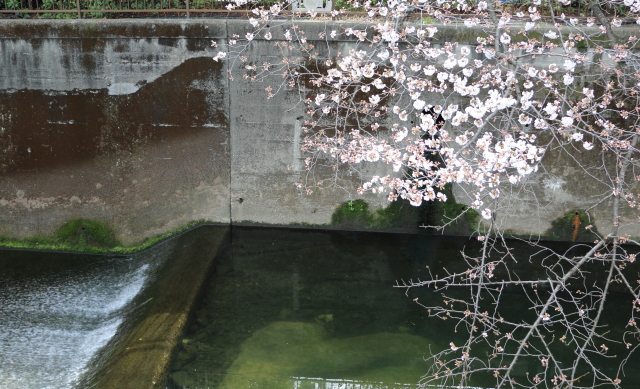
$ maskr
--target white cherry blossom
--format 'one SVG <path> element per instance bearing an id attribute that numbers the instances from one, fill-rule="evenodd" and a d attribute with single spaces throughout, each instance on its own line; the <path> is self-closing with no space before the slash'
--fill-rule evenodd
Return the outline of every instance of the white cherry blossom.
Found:
<path id="1" fill-rule="evenodd" d="M 563 278 L 583 262 L 587 246 L 596 247 L 598 269 L 611 268 L 613 280 L 626 274 L 621 267 L 629 254 L 617 243 L 634 240 L 617 232 L 618 222 L 601 209 L 614 202 L 623 227 L 633 226 L 638 215 L 621 211 L 623 206 L 640 213 L 637 190 L 640 168 L 638 153 L 640 77 L 634 64 L 640 63 L 640 38 L 628 23 L 640 23 L 640 0 L 605 0 L 593 4 L 603 9 L 604 18 L 584 8 L 585 16 L 578 17 L 569 0 L 561 0 L 555 5 L 533 0 L 524 5 L 462 0 L 392 0 L 377 2 L 346 0 L 349 6 L 364 10 L 359 20 L 340 20 L 347 16 L 338 9 L 324 15 L 311 12 L 289 13 L 287 3 L 255 6 L 246 25 L 250 30 L 228 36 L 226 50 L 212 54 L 216 61 L 227 60 L 230 80 L 241 70 L 243 78 L 262 86 L 268 99 L 281 92 L 293 106 L 286 108 L 302 127 L 299 142 L 305 157 L 305 169 L 295 185 L 315 197 L 322 190 L 348 190 L 349 179 L 363 179 L 357 194 L 380 194 L 391 201 L 404 200 L 415 207 L 433 201 L 452 201 L 449 190 L 465 208 L 462 214 L 444 216 L 442 224 L 467 223 L 476 232 L 478 242 L 491 251 L 504 235 L 504 225 L 519 211 L 539 202 L 544 214 L 557 216 L 573 207 L 596 218 L 600 230 L 585 238 L 599 243 L 579 242 L 586 247 L 577 258 L 571 251 L 547 256 L 540 280 L 523 287 L 533 318 L 527 323 L 513 323 L 491 311 L 474 311 L 474 304 L 450 301 L 440 303 L 430 314 L 455 323 L 468 333 L 464 345 L 448 347 L 431 355 L 429 369 L 438 376 L 424 375 L 421 385 L 469 385 L 472 372 L 495 374 L 495 387 L 552 387 L 581 385 L 620 387 L 616 374 L 593 367 L 586 382 L 570 363 L 559 366 L 543 346 L 553 341 L 549 351 L 570 343 L 570 354 L 587 358 L 602 350 L 592 347 L 591 329 L 601 337 L 614 337 L 614 333 L 603 333 L 591 313 L 597 305 L 564 315 L 570 300 L 552 301 L 553 296 L 571 297 L 574 290 L 588 286 L 580 281 L 583 268 L 572 274 L 570 289 Z M 514 260 L 506 247 L 490 257 L 465 257 L 461 264 L 470 268 L 428 282 L 443 288 L 471 286 L 483 296 L 498 296 L 502 280 L 515 288 L 521 274 L 507 273 L 506 264 Z M 582 173 L 594 199 L 592 204 L 573 203 L 566 197 L 560 205 L 546 192 L 563 169 L 551 170 L 553 162 L 571 165 L 571 179 Z M 253 51 L 262 37 L 283 56 L 254 63 L 246 53 Z M 546 370 L 516 376 L 508 363 L 518 357 L 517 366 L 527 366 L 527 356 L 537 363 L 544 358 Z M 598 299 L 606 280 L 587 296 Z M 471 31 L 474 38 L 464 41 L 455 34 Z M 589 234 L 583 220 L 578 221 L 579 234 Z M 231 8 L 248 4 L 247 0 L 232 0 Z M 546 252 L 537 236 L 529 242 Z M 311 28 L 307 18 L 325 18 Z M 589 304 L 583 295 L 573 295 L 580 304 Z M 594 367 L 585 358 L 575 366 Z M 547 326 L 559 323 L 552 331 L 544 332 Z M 629 313 L 640 307 L 640 298 Z"/>

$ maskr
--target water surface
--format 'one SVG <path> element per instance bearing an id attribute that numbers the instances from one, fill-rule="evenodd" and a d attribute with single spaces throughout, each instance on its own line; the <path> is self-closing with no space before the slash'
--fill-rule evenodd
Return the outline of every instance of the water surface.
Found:
<path id="1" fill-rule="evenodd" d="M 125 310 L 144 286 L 154 267 L 154 262 L 139 258 L 3 250 L 0 262 L 0 316 L 2 320 L 0 327 L 0 389 L 68 389 L 76 387 L 98 353 L 114 336 L 125 318 Z"/>
<path id="2" fill-rule="evenodd" d="M 416 239 L 416 235 L 234 227 L 230 244 L 224 254 L 219 257 L 216 274 L 211 280 L 174 364 L 169 387 L 174 388 L 244 388 L 369 387 L 373 388 L 414 386 L 427 369 L 424 356 L 443 347 L 438 328 L 426 319 L 426 312 L 401 290 L 392 288 L 397 280 L 426 276 L 425 266 L 455 258 L 459 253 L 442 248 L 461 247 L 467 242 L 467 238 L 422 236 Z"/>
<path id="3" fill-rule="evenodd" d="M 233 227 L 230 241 L 224 253 L 218 257 L 215 275 L 210 280 L 201 305 L 196 311 L 173 365 L 167 385 L 169 389 L 220 388 L 230 389 L 263 388 L 366 388 L 371 389 L 415 387 L 430 366 L 426 360 L 432 353 L 465 341 L 465 330 L 457 332 L 451 322 L 428 317 L 428 312 L 414 301 L 416 297 L 424 304 L 441 305 L 446 298 L 438 290 L 416 287 L 408 292 L 394 287 L 398 281 L 428 279 L 427 265 L 434 275 L 445 271 L 464 271 L 467 265 L 460 251 L 479 251 L 478 241 L 465 238 L 410 234 L 399 234 L 242 227 Z M 550 253 L 513 240 L 509 245 L 517 249 L 523 260 L 513 265 L 516 272 L 530 277 L 544 276 L 538 262 Z M 611 334 L 621 333 L 628 319 L 629 296 L 613 293 L 604 317 L 620 325 L 611 328 Z M 502 313 L 517 322 L 530 318 L 526 297 L 515 290 L 502 297 Z M 523 379 L 544 370 L 538 359 L 521 359 L 513 374 Z M 640 378 L 632 366 L 640 362 L 636 356 L 627 363 L 623 388 L 640 387 Z M 469 386 L 489 388 L 496 384 L 491 374 L 473 378 Z M 603 371 L 615 377 L 619 359 L 599 360 Z M 556 355 L 571 364 L 573 351 L 566 347 Z M 547 246 L 565 253 L 566 243 L 548 242 Z"/>

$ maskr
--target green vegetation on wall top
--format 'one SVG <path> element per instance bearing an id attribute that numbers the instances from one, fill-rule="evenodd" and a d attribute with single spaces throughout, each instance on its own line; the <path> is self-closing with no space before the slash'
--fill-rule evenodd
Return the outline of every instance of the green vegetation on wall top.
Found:
<path id="1" fill-rule="evenodd" d="M 448 184 L 442 191 L 449 199 L 445 202 L 436 201 L 423 203 L 420 207 L 411 206 L 408 201 L 400 200 L 392 202 L 385 208 L 379 209 L 374 212 L 370 211 L 368 203 L 361 199 L 354 200 L 343 203 L 337 207 L 332 216 L 331 224 L 345 228 L 386 229 L 413 229 L 423 226 L 438 226 L 447 225 L 444 232 L 455 235 L 467 235 L 480 228 L 480 215 L 474 210 L 456 202 L 451 188 Z"/>
<path id="2" fill-rule="evenodd" d="M 411 229 L 426 224 L 424 213 L 428 213 L 427 217 L 431 222 L 444 223 L 465 214 L 446 230 L 450 233 L 461 235 L 480 228 L 480 216 L 476 211 L 456 202 L 449 187 L 444 189 L 448 197 L 448 202 L 427 203 L 427 208 L 414 207 L 404 200 L 392 202 L 385 208 L 371 212 L 368 203 L 361 199 L 354 200 L 343 203 L 334 211 L 331 221 L 332 225 L 344 228 L 359 228 L 379 230 Z M 0 236 L 0 248 L 29 249 L 78 252 L 102 254 L 130 254 L 147 248 L 165 239 L 206 222 L 205 220 L 193 221 L 185 225 L 152 238 L 146 238 L 138 245 L 125 247 L 118 241 L 112 228 L 105 223 L 89 219 L 73 219 L 64 223 L 50 236 L 43 236 L 20 239 L 14 239 Z M 590 226 L 589 217 L 582 211 L 576 212 L 572 211 L 552 222 L 552 226 L 544 235 L 547 239 L 569 241 L 580 241 L 591 240 L 597 232 L 595 226 Z"/>
<path id="3" fill-rule="evenodd" d="M 54 237 L 59 243 L 70 246 L 83 247 L 111 248 L 122 245 L 115 237 L 115 233 L 109 225 L 101 222 L 89 219 L 73 219 L 66 222 L 55 232 Z"/>

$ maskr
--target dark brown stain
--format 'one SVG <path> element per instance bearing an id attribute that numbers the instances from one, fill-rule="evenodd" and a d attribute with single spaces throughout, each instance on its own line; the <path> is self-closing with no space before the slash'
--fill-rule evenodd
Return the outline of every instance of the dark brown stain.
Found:
<path id="1" fill-rule="evenodd" d="M 100 53 L 105 51 L 106 41 L 101 39 L 82 39 L 78 41 L 78 45 L 81 52 L 89 54 L 94 53 Z M 37 40 L 32 40 L 35 41 Z"/>
<path id="2" fill-rule="evenodd" d="M 225 75 L 221 70 L 221 65 L 207 57 L 188 60 L 149 84 L 141 82 L 141 88 L 133 94 L 112 96 L 105 90 L 78 90 L 52 93 L 38 90 L 24 90 L 0 93 L 0 106 L 4 108 L 0 114 L 0 173 L 5 175 L 25 171 L 40 171 L 66 165 L 71 165 L 105 155 L 128 155 L 136 153 L 136 147 L 181 137 L 187 128 L 197 128 L 201 131 L 227 131 L 228 123 L 225 111 Z"/>

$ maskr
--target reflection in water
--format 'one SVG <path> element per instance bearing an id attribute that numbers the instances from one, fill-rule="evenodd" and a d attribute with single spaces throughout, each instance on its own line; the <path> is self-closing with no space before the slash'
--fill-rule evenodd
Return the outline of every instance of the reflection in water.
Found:
<path id="1" fill-rule="evenodd" d="M 465 246 L 467 250 L 479 250 L 478 242 L 464 238 L 439 236 L 234 227 L 229 247 L 217 259 L 216 272 L 210 281 L 171 369 L 167 387 L 171 389 L 219 388 L 232 389 L 326 388 L 371 389 L 414 387 L 428 370 L 427 358 L 436 352 L 464 342 L 464 329 L 457 332 L 452 322 L 428 317 L 428 312 L 413 300 L 435 305 L 442 304 L 443 295 L 434 289 L 416 288 L 405 294 L 403 289 L 393 288 L 397 281 L 427 279 L 429 270 L 435 275 L 464 270 L 467 266 L 460 252 Z M 514 264 L 518 273 L 533 275 L 541 269 L 533 265 L 544 252 L 514 241 L 510 242 L 528 260 Z M 525 295 L 507 293 L 502 300 L 502 308 L 516 322 L 527 319 L 529 312 L 523 304 Z M 627 323 L 618 317 L 627 312 L 628 298 L 612 293 L 612 307 L 604 313 L 614 323 Z M 543 364 L 524 361 L 513 370 L 514 376 L 523 377 L 544 370 Z M 474 376 L 467 387 L 490 388 L 496 383 L 489 372 L 486 377 Z M 628 368 L 625 377 L 626 387 L 640 387 L 640 376 Z M 556 355 L 571 364 L 574 351 L 568 348 Z M 613 358 L 602 362 L 602 370 L 617 368 L 619 361 Z M 564 251 L 562 243 L 548 242 L 557 250 Z M 635 356 L 626 366 L 638 364 Z M 625 329 L 612 326 L 611 333 Z M 458 293 L 449 289 L 448 296 Z"/>
<path id="2" fill-rule="evenodd" d="M 428 323 L 426 312 L 400 290 L 392 287 L 398 279 L 418 278 L 426 274 L 426 265 L 433 265 L 436 252 L 440 261 L 454 260 L 459 254 L 453 248 L 462 246 L 467 239 L 393 234 L 337 232 L 234 227 L 230 247 L 218 259 L 217 268 L 175 361 L 168 384 L 169 388 L 350 388 L 392 388 L 413 387 L 427 370 L 424 357 L 447 344 L 439 340 L 440 329 Z M 448 253 L 440 250 L 441 245 L 448 248 Z"/>
<path id="3" fill-rule="evenodd" d="M 425 279 L 429 268 L 435 274 L 445 268 L 451 271 L 465 271 L 460 251 L 463 245 L 472 251 L 477 243 L 462 238 L 416 235 L 234 227 L 227 248 L 217 257 L 215 273 L 210 280 L 173 364 L 167 385 L 169 389 L 220 388 L 236 389 L 257 388 L 318 388 L 373 389 L 414 387 L 428 368 L 426 360 L 433 352 L 450 347 L 450 343 L 461 344 L 464 331 L 457 332 L 448 322 L 427 317 L 428 313 L 413 301 L 438 303 L 443 297 L 434 289 L 416 288 L 407 292 L 393 287 L 397 280 Z M 135 297 L 176 246 L 167 244 L 164 249 L 151 250 L 131 258 L 110 258 L 47 253 L 3 252 L 0 258 L 0 389 L 35 388 L 66 389 L 84 385 L 76 383 L 94 363 L 100 348 L 110 342 L 123 322 L 133 316 L 126 314 L 146 297 Z M 623 317 L 628 310 L 628 296 L 611 293 L 612 306 L 602 314 L 611 322 L 626 323 Z M 514 322 L 527 313 L 522 307 L 522 295 L 505 296 L 502 304 Z M 640 387 L 636 358 L 628 361 L 623 388 Z M 520 364 L 514 373 L 523 376 L 541 371 L 544 367 L 537 361 L 530 365 Z M 617 368 L 619 360 L 603 361 L 602 370 Z M 567 347 L 561 357 L 571 362 L 573 350 Z M 522 273 L 538 271 L 521 261 Z M 624 331 L 623 326 L 610 326 L 611 335 Z M 201 257 L 212 251 L 196 246 Z M 476 379 L 470 385 L 492 387 Z"/>
<path id="4" fill-rule="evenodd" d="M 123 319 L 123 310 L 141 290 L 151 270 L 151 265 L 129 258 L 108 258 L 93 256 L 67 255 L 47 253 L 6 252 L 0 264 L 0 316 L 2 320 L 0 334 L 0 388 L 7 389 L 29 388 L 48 389 L 71 389 L 86 370 L 89 362 L 96 354 L 115 334 Z M 13 264 L 29 264 L 26 269 Z"/>

